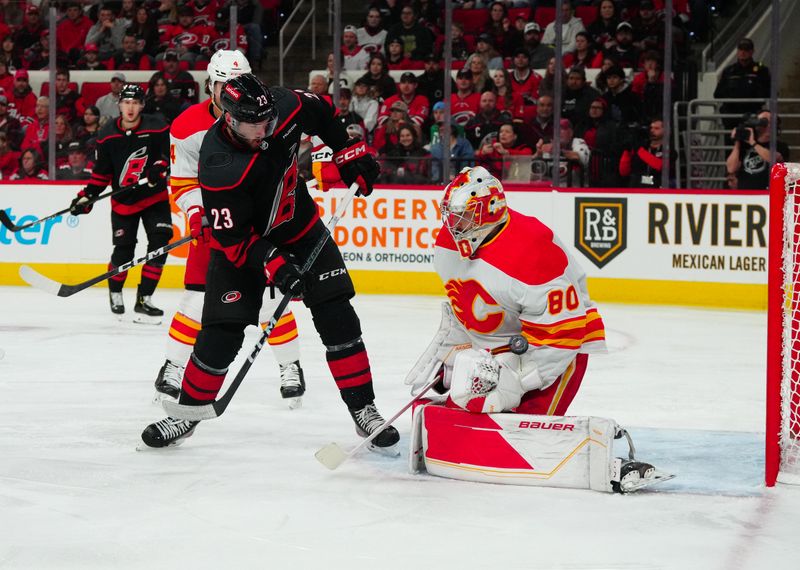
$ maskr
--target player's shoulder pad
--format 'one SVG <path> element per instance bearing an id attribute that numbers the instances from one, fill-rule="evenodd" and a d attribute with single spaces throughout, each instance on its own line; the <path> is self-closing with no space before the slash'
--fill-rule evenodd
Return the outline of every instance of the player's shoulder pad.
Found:
<path id="1" fill-rule="evenodd" d="M 293 117 L 300 111 L 302 104 L 300 94 L 292 90 L 282 87 L 271 87 L 269 89 L 274 99 L 278 117 L 277 126 L 272 136 L 279 134 L 284 129 L 285 129 Z"/>
<path id="2" fill-rule="evenodd" d="M 210 100 L 206 100 L 191 106 L 181 113 L 172 123 L 170 127 L 170 134 L 177 139 L 184 139 L 200 131 L 207 130 L 216 120 L 211 112 L 209 108 Z"/>
<path id="3" fill-rule="evenodd" d="M 208 131 L 201 146 L 199 160 L 199 181 L 203 189 L 213 191 L 219 191 L 235 189 L 243 182 L 259 153 L 235 148 L 221 137 L 221 122 L 216 122 Z"/>
<path id="4" fill-rule="evenodd" d="M 109 120 L 99 129 L 97 137 L 97 141 L 99 142 L 111 135 L 118 134 L 122 133 L 118 126 L 118 118 L 114 118 Z"/>
<path id="5" fill-rule="evenodd" d="M 141 133 L 143 131 L 154 132 L 167 132 L 170 126 L 161 118 L 153 115 L 143 114 L 141 117 L 141 122 L 138 129 Z"/>

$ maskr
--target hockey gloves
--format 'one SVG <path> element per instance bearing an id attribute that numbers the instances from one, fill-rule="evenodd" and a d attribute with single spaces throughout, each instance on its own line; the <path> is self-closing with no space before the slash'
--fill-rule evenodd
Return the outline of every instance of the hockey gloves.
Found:
<path id="1" fill-rule="evenodd" d="M 158 160 L 151 165 L 146 169 L 145 174 L 148 180 L 148 184 L 151 188 L 166 180 L 168 169 L 168 165 L 166 161 L 162 160 Z"/>
<path id="2" fill-rule="evenodd" d="M 380 172 L 380 166 L 373 156 L 368 151 L 364 142 L 352 138 L 346 147 L 333 155 L 333 160 L 337 167 L 342 180 L 349 186 L 358 182 L 359 188 L 357 195 L 366 196 L 372 193 L 374 183 Z"/>
<path id="3" fill-rule="evenodd" d="M 198 205 L 195 205 L 190 207 L 187 213 L 190 232 L 191 237 L 199 242 L 201 240 L 205 243 L 209 242 L 210 234 L 210 228 L 203 207 Z"/>
<path id="4" fill-rule="evenodd" d="M 92 211 L 94 196 L 88 193 L 86 187 L 78 192 L 77 196 L 73 199 L 70 205 L 70 214 L 77 216 L 83 214 L 87 214 Z"/>
<path id="5" fill-rule="evenodd" d="M 306 286 L 303 273 L 302 275 L 300 268 L 293 256 L 279 252 L 276 247 L 268 253 L 264 268 L 264 272 L 268 282 L 273 284 L 284 294 L 290 293 L 295 298 L 301 298 Z"/>

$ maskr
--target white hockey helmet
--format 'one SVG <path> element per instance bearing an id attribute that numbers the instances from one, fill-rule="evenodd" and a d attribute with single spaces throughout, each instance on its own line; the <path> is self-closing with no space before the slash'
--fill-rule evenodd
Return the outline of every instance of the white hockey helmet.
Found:
<path id="1" fill-rule="evenodd" d="M 465 167 L 445 189 L 445 194 L 441 204 L 441 211 L 443 223 L 452 236 L 463 259 L 471 258 L 476 252 L 486 238 L 499 226 L 505 223 L 508 218 L 508 210 L 501 182 L 483 167 Z"/>
<path id="2" fill-rule="evenodd" d="M 218 50 L 212 56 L 207 67 L 209 83 L 212 87 L 215 82 L 224 82 L 232 78 L 243 74 L 252 72 L 249 62 L 243 53 L 238 50 Z"/>

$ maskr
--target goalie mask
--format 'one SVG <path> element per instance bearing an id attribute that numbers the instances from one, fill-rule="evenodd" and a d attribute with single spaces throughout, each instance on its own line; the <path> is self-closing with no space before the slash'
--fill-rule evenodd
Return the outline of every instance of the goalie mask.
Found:
<path id="1" fill-rule="evenodd" d="M 492 232 L 508 220 L 508 211 L 502 185 L 498 179 L 493 176 L 483 167 L 464 168 L 446 188 L 444 197 L 441 204 L 441 212 L 444 225 L 452 236 L 460 254 L 465 259 L 473 257 L 481 245 Z"/>

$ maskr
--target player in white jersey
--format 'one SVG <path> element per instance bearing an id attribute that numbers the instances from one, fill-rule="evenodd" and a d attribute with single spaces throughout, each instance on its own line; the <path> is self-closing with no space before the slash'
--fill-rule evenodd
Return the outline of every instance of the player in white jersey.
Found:
<path id="1" fill-rule="evenodd" d="M 219 96 L 223 83 L 233 77 L 252 71 L 245 56 L 239 50 L 219 50 L 211 58 L 208 67 L 207 90 L 211 99 L 191 106 L 172 122 L 170 133 L 170 156 L 171 162 L 170 191 L 177 205 L 188 217 L 191 234 L 195 239 L 190 247 L 184 281 L 186 290 L 170 326 L 166 360 L 159 372 L 155 385 L 159 396 L 163 395 L 175 398 L 179 395 L 183 372 L 200 330 L 206 277 L 210 252 L 210 227 L 203 225 L 204 210 L 198 179 L 198 164 L 200 147 L 206 132 L 221 114 Z M 299 344 L 297 328 L 293 314 L 287 309 L 267 339 L 279 364 L 281 376 L 281 393 L 292 408 L 299 406 L 305 389 L 303 372 L 299 362 Z M 261 322 L 266 324 L 280 299 L 273 295 L 262 304 Z"/>

